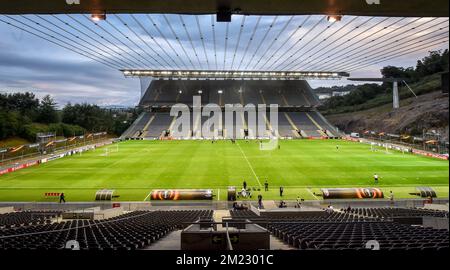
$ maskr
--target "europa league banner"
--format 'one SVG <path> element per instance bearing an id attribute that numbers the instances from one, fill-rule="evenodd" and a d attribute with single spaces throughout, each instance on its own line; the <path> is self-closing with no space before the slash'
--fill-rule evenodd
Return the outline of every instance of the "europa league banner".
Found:
<path id="1" fill-rule="evenodd" d="M 169 201 L 192 200 L 213 200 L 213 194 L 212 190 L 153 190 L 150 195 L 151 200 Z"/>
<path id="2" fill-rule="evenodd" d="M 324 199 L 380 199 L 384 198 L 384 195 L 381 189 L 375 188 L 338 188 L 336 189 L 321 189 L 323 196 Z"/>

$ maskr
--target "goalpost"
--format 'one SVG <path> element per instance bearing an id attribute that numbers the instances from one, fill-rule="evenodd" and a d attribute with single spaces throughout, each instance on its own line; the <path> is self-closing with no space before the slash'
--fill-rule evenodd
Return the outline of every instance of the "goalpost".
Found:
<path id="1" fill-rule="evenodd" d="M 278 145 L 278 138 L 271 138 L 269 142 L 266 143 L 262 142 L 260 144 L 260 150 L 263 151 L 271 151 L 277 149 Z"/>
<path id="2" fill-rule="evenodd" d="M 371 145 L 371 151 L 374 152 L 376 151 L 376 143 L 372 142 Z"/>
<path id="3" fill-rule="evenodd" d="M 390 150 L 390 145 L 387 143 L 386 143 L 383 145 L 378 145 L 377 143 L 372 142 L 371 145 L 371 151 L 374 152 L 378 152 L 377 147 L 380 146 L 381 149 L 384 145 L 385 151 L 386 154 L 390 154 L 389 148 Z"/>
<path id="4" fill-rule="evenodd" d="M 113 153 L 118 153 L 119 151 L 119 145 L 117 142 L 116 144 L 111 146 L 105 147 L 105 152 L 100 156 L 106 156 L 106 157 Z"/>

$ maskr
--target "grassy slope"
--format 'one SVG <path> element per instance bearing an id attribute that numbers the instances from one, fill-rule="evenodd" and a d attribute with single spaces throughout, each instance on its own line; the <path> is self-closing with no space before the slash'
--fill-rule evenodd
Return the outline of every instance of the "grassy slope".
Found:
<path id="1" fill-rule="evenodd" d="M 195 141 L 165 142 L 140 141 L 121 143 L 119 153 L 111 153 L 108 157 L 102 156 L 104 148 L 79 156 L 69 157 L 0 177 L 0 201 L 47 201 L 43 196 L 44 192 L 65 192 L 69 201 L 91 201 L 96 190 L 102 188 L 112 188 L 117 190 L 122 200 L 142 201 L 153 188 L 207 188 L 220 189 L 220 199 L 225 199 L 226 187 L 231 185 L 240 186 L 245 178 L 250 187 L 257 187 L 268 178 L 271 189 L 269 193 L 263 192 L 264 199 L 278 199 L 277 188 L 281 185 L 285 186 L 286 199 L 293 199 L 299 196 L 305 199 L 315 199 L 308 188 L 318 192 L 320 187 L 368 187 L 373 186 L 372 174 L 377 173 L 381 176 L 380 186 L 387 192 L 392 189 L 398 198 L 402 197 L 407 198 L 409 192 L 414 192 L 414 186 L 435 186 L 441 197 L 448 197 L 449 171 L 449 162 L 393 152 L 387 155 L 384 151 L 371 152 L 369 146 L 347 142 L 325 141 L 282 141 L 280 150 L 261 152 L 257 142 L 240 141 L 236 146 L 227 141 L 216 143 Z M 340 149 L 336 150 L 336 143 L 340 144 Z"/>
<path id="2" fill-rule="evenodd" d="M 0 140 L 0 149 L 2 148 L 13 147 L 21 145 L 25 145 L 30 143 L 30 142 L 24 139 L 17 137 L 13 137 L 4 140 Z"/>
<path id="3" fill-rule="evenodd" d="M 392 104 L 392 93 L 390 92 L 385 94 L 381 94 L 372 99 L 368 100 L 364 103 L 352 106 L 343 106 L 327 110 L 322 110 L 321 113 L 327 116 L 332 115 L 353 112 L 364 111 L 370 109 L 379 107 L 388 104 Z M 430 93 L 432 92 L 441 91 L 441 74 L 434 74 L 421 79 L 420 81 L 409 85 L 418 96 Z M 404 86 L 399 88 L 400 101 L 414 96 L 406 86 Z"/>
<path id="4" fill-rule="evenodd" d="M 362 132 L 366 130 L 384 131 L 389 133 L 398 134 L 409 133 L 415 135 L 422 135 L 422 129 L 433 130 L 437 130 L 442 135 L 444 140 L 448 138 L 448 122 L 449 102 L 448 95 L 437 92 L 419 96 L 418 98 L 411 98 L 402 100 L 400 108 L 394 111 L 392 109 L 392 103 L 364 111 L 332 115 L 326 117 L 332 124 L 337 126 L 348 133 L 353 132 Z"/>

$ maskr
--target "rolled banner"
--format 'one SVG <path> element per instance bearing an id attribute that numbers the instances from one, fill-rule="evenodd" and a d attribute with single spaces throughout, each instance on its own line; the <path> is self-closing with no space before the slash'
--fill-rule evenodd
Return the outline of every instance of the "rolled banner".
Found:
<path id="1" fill-rule="evenodd" d="M 193 200 L 213 200 L 213 191 L 211 190 L 154 190 L 151 192 L 150 199 L 156 201 L 156 200 L 163 201 L 170 201 Z"/>
<path id="2" fill-rule="evenodd" d="M 384 195 L 381 189 L 377 188 L 337 188 L 333 189 L 321 189 L 323 196 L 324 199 L 383 199 Z"/>

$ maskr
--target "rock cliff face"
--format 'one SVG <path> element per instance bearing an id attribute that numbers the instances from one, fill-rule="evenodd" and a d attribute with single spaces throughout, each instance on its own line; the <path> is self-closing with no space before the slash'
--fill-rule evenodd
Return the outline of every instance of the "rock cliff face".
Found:
<path id="1" fill-rule="evenodd" d="M 449 135 L 449 95 L 436 92 L 414 98 L 406 99 L 401 102 L 401 108 L 397 110 L 393 110 L 391 104 L 364 111 L 343 114 L 329 115 L 325 117 L 333 124 L 348 133 L 353 132 L 362 132 L 367 130 L 397 134 L 401 134 L 422 135 L 423 130 L 429 131 L 434 130 L 439 131 L 448 142 Z"/>

